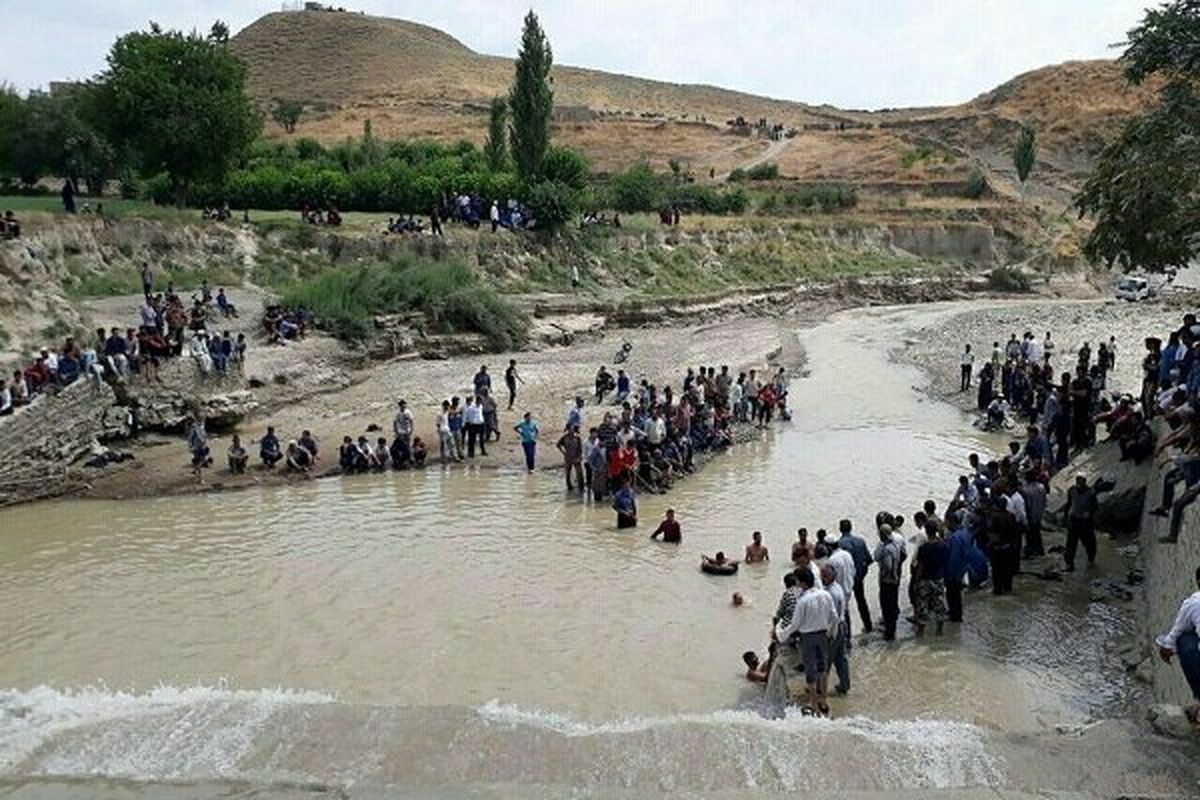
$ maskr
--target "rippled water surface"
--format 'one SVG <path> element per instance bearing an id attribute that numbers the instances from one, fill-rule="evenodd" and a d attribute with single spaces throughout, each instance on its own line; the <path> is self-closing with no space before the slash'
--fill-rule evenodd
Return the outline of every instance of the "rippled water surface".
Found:
<path id="1" fill-rule="evenodd" d="M 11 687 L 0 722 L 0 756 L 7 745 L 10 766 L 73 725 L 37 729 L 37 719 L 72 719 L 72 698 L 37 688 L 108 687 L 74 700 L 84 718 L 99 705 L 133 728 L 127 739 L 150 736 L 119 698 L 165 685 L 313 691 L 347 713 L 346 730 L 366 724 L 351 707 L 484 709 L 495 723 L 525 724 L 522 714 L 579 725 L 709 714 L 736 707 L 752 695 L 739 676 L 742 650 L 763 649 L 797 526 L 834 528 L 847 515 L 864 531 L 880 507 L 910 515 L 930 495 L 944 504 L 972 449 L 997 450 L 1002 442 L 977 438 L 964 415 L 919 393 L 920 373 L 886 360 L 915 316 L 935 312 L 879 310 L 847 314 L 799 335 L 808 353 L 810 376 L 792 385 L 793 423 L 776 427 L 761 441 L 718 458 L 666 497 L 641 497 L 643 528 L 616 532 L 611 510 L 564 498 L 558 474 L 429 469 L 421 473 L 323 480 L 290 487 L 147 501 L 43 503 L 0 512 L 0 687 Z M 1127 689 L 1102 671 L 1105 644 L 1128 627 L 1125 619 L 1068 587 L 1026 581 L 1012 598 L 968 597 L 967 624 L 927 643 L 860 641 L 853 650 L 854 692 L 834 710 L 880 720 L 942 720 L 1012 730 L 1035 730 L 1120 706 Z M 745 567 L 733 579 L 704 576 L 697 570 L 700 552 L 740 552 L 754 529 L 762 530 L 776 562 Z M 685 531 L 682 547 L 646 539 L 668 503 L 677 509 Z M 955 766 L 958 783 L 987 783 L 990 765 L 980 760 Z M 462 737 L 460 710 L 425 734 Z M 734 609 L 728 600 L 735 589 L 751 599 L 749 608 Z M 322 711 L 326 735 L 337 732 L 338 715 Z M 96 718 L 97 729 L 120 730 L 108 717 Z M 421 731 L 416 710 L 399 718 Z"/>

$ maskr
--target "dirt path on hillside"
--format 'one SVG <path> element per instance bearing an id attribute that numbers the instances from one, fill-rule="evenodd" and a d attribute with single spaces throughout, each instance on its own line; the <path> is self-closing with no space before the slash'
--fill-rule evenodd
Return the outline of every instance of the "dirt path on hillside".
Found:
<path id="1" fill-rule="evenodd" d="M 768 162 L 776 158 L 790 146 L 791 139 L 784 138 L 770 141 L 764 150 L 751 158 L 735 165 L 736 169 L 748 170 Z M 718 182 L 725 182 L 731 173 L 732 169 L 723 173 L 718 173 L 714 179 Z"/>

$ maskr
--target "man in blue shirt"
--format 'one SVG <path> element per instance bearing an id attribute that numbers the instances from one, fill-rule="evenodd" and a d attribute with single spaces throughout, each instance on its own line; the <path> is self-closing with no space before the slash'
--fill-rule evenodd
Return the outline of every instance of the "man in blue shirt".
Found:
<path id="1" fill-rule="evenodd" d="M 840 537 L 837 543 L 838 549 L 846 550 L 852 556 L 855 566 L 855 578 L 853 588 L 853 593 L 864 631 L 870 633 L 873 629 L 870 609 L 865 596 L 864 582 L 873 560 L 865 540 L 853 533 L 851 520 L 843 518 L 839 524 Z M 849 623 L 849 615 L 847 611 L 847 626 Z"/>

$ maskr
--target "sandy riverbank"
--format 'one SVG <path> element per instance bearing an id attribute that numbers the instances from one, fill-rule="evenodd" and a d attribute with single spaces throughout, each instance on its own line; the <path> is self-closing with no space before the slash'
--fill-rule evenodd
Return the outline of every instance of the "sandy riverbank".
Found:
<path id="1" fill-rule="evenodd" d="M 486 363 L 501 401 L 506 399 L 502 373 L 510 358 L 517 360 L 521 382 L 513 411 L 500 408 L 501 441 L 489 444 L 488 455 L 447 468 L 520 470 L 523 456 L 512 429 L 525 411 L 531 412 L 542 428 L 539 469 L 555 469 L 562 463 L 553 447 L 576 394 L 587 398 L 587 425 L 598 424 L 605 408 L 594 405 L 592 387 L 596 370 L 603 363 L 615 374 L 613 355 L 624 340 L 634 345 L 628 361 L 623 366 L 635 381 L 679 384 L 688 365 L 729 366 L 733 372 L 779 365 L 794 368 L 803 360 L 792 331 L 823 318 L 829 309 L 802 304 L 779 316 L 737 316 L 720 322 L 609 330 L 599 337 L 569 346 L 433 360 L 408 357 L 352 369 L 344 362 L 339 368 L 336 343 L 321 335 L 288 347 L 259 346 L 252 350 L 245 374 L 268 374 L 284 364 L 311 361 L 313 370 L 345 369 L 346 383 L 323 393 L 317 385 L 305 397 L 290 399 L 253 415 L 236 428 L 256 456 L 255 441 L 273 424 L 284 442 L 309 429 L 322 445 L 321 458 L 311 477 L 337 474 L 336 449 L 343 435 L 389 436 L 397 399 L 406 398 L 417 419 L 417 432 L 431 448 L 431 468 L 439 468 L 435 423 L 442 399 L 465 395 L 478 368 Z M 180 437 L 150 436 L 136 440 L 127 448 L 136 459 L 98 474 L 84 495 L 101 498 L 141 497 L 301 481 L 307 478 L 259 468 L 256 463 L 244 477 L 230 474 L 224 464 L 231 430 L 211 441 L 215 463 L 198 484 L 191 472 L 185 443 Z M 280 399 L 278 387 L 267 390 Z M 374 424 L 382 433 L 367 431 Z"/>

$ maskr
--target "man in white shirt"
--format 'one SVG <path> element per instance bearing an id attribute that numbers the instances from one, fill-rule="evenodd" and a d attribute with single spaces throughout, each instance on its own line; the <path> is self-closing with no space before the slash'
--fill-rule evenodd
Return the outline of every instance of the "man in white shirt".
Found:
<path id="1" fill-rule="evenodd" d="M 662 417 L 660 410 L 656 408 L 651 418 L 646 424 L 646 430 L 645 434 L 647 442 L 651 447 L 659 447 L 666 438 L 666 424 Z"/>
<path id="2" fill-rule="evenodd" d="M 853 593 L 856 571 L 853 556 L 846 550 L 839 548 L 831 548 L 822 542 L 815 547 L 815 556 L 819 562 L 827 563 L 833 570 L 837 582 L 845 594 L 849 596 Z"/>
<path id="3" fill-rule="evenodd" d="M 850 676 L 848 658 L 850 647 L 850 633 L 847 600 L 847 595 L 837 581 L 833 570 L 828 564 L 820 570 L 821 584 L 832 598 L 839 621 L 836 635 L 831 642 L 831 664 L 838 676 L 838 682 L 835 691 L 840 695 L 846 695 L 850 689 Z"/>
<path id="4" fill-rule="evenodd" d="M 787 687 L 787 675 L 802 663 L 805 673 L 807 704 L 812 713 L 829 713 L 825 699 L 826 676 L 830 663 L 830 636 L 836 632 L 839 621 L 832 595 L 817 585 L 811 569 L 801 568 L 796 571 L 796 604 L 790 621 L 777 623 L 775 633 L 778 649 L 768 680 L 765 699 L 768 714 L 777 718 L 784 716 L 783 708 L 788 696 Z"/>
<path id="5" fill-rule="evenodd" d="M 1188 718 L 1194 724 L 1200 724 L 1200 637 L 1200 591 L 1196 591 L 1184 600 L 1177 614 L 1171 630 L 1167 633 L 1156 638 L 1160 656 L 1168 664 L 1173 656 L 1178 655 L 1181 668 L 1189 685 L 1194 701 L 1193 705 L 1185 710 Z M 1196 585 L 1200 590 L 1200 567 L 1197 567 L 1195 574 Z"/>
<path id="6" fill-rule="evenodd" d="M 1019 491 L 1019 487 L 1014 483 L 1008 487 L 1007 500 L 1007 509 L 1015 518 L 1019 526 L 1024 529 L 1027 525 L 1027 518 L 1026 505 L 1023 497 Z"/>
<path id="7" fill-rule="evenodd" d="M 964 392 L 970 389 L 975 357 L 972 351 L 971 346 L 969 343 L 964 346 L 964 350 L 960 358 L 960 370 L 961 374 L 960 383 L 960 392 Z"/>
<path id="8" fill-rule="evenodd" d="M 393 422 L 394 438 L 394 445 L 397 455 L 400 455 L 399 464 L 407 463 L 411 449 L 411 442 L 414 430 L 414 417 L 411 411 L 407 406 L 406 400 L 400 399 L 398 403 L 398 411 Z M 394 462 L 398 460 L 393 458 Z"/>
<path id="9" fill-rule="evenodd" d="M 46 366 L 52 374 L 57 374 L 58 368 L 58 358 L 56 354 L 46 349 L 41 349 L 41 356 Z"/>

